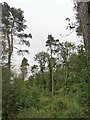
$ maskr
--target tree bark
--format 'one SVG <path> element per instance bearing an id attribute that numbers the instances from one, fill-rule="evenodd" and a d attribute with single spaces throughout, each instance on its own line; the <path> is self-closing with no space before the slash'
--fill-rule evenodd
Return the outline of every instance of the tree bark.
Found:
<path id="1" fill-rule="evenodd" d="M 83 35 L 85 48 L 86 50 L 87 61 L 88 69 L 88 80 L 90 84 L 90 15 L 89 10 L 90 8 L 88 7 L 89 3 L 90 2 L 82 2 L 80 3 L 79 4 L 79 16 L 81 24 Z"/>
<path id="2" fill-rule="evenodd" d="M 52 47 L 51 50 L 51 62 L 50 60 L 51 64 L 51 75 L 52 87 L 52 97 L 54 94 L 54 85 L 53 72 L 53 67 L 52 54 Z"/>
<path id="3" fill-rule="evenodd" d="M 9 75 L 9 79 L 11 79 L 11 58 L 13 50 L 13 39 L 12 30 L 10 36 L 8 32 L 7 33 L 8 46 L 8 69 Z"/>

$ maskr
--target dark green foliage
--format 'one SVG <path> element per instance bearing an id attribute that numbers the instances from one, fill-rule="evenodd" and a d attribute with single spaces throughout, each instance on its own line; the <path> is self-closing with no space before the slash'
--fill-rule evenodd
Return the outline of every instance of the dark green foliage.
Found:
<path id="1" fill-rule="evenodd" d="M 40 108 L 39 91 L 37 91 L 38 87 L 34 87 L 33 85 L 32 89 L 28 84 L 28 83 L 24 81 L 19 78 L 14 78 L 11 84 L 8 79 L 8 73 L 7 68 L 3 68 L 3 82 L 2 85 L 3 83 L 2 89 L 3 87 L 2 100 L 3 98 L 2 102 L 3 100 L 2 105 L 2 118 L 5 119 L 12 118 L 16 118 L 16 115 L 20 112 L 21 112 L 25 109 L 29 108 L 34 107 L 37 109 L 39 109 Z M 5 73 L 6 75 L 5 77 L 4 75 Z"/>
<path id="2" fill-rule="evenodd" d="M 22 74 L 22 78 L 11 71 L 11 74 L 9 74 L 9 70 L 3 63 L 2 72 L 2 118 L 6 120 L 8 119 L 37 118 L 76 118 L 74 119 L 81 118 L 88 118 L 89 116 L 89 107 L 88 109 L 89 104 L 88 95 L 89 97 L 88 89 L 89 85 L 88 84 L 88 74 L 86 58 L 85 49 L 83 45 L 82 44 L 78 45 L 78 46 L 71 42 L 59 42 L 59 39 L 55 40 L 53 36 L 49 34 L 46 42 L 46 46 L 47 46 L 50 53 L 50 55 L 46 52 L 40 52 L 35 55 L 35 59 L 38 63 L 31 66 L 31 72 L 32 74 L 26 81 L 24 80 L 27 73 L 28 60 L 25 58 L 23 58 L 21 65 Z M 8 31 L 8 35 L 11 34 L 9 27 L 13 27 L 13 30 L 17 31 L 14 33 L 13 31 L 13 36 L 15 36 L 17 32 L 17 37 L 21 39 L 21 42 L 23 42 L 28 46 L 30 45 L 29 42 L 24 39 L 29 37 L 32 38 L 31 34 L 23 34 L 20 32 L 26 29 L 26 25 L 24 25 L 25 22 L 22 9 L 10 8 L 9 5 L 5 2 L 3 6 L 2 4 L 3 10 L 3 22 L 5 29 L 3 27 L 4 36 Z M 21 50 L 19 50 L 19 54 L 20 53 L 24 52 Z M 12 26 L 13 21 L 15 26 Z M 28 52 L 29 51 L 25 50 L 24 51 L 28 53 Z M 10 77 L 11 75 L 11 79 L 10 81 Z M 68 18 L 67 19 L 70 21 Z M 52 90 L 52 95 L 51 93 Z"/>
<path id="3" fill-rule="evenodd" d="M 9 81 L 8 69 L 4 67 L 3 68 L 3 118 L 53 118 L 81 118 L 86 117 L 86 119 L 89 115 L 89 111 L 88 106 L 89 105 L 88 98 L 88 80 L 87 82 L 88 74 L 86 60 L 85 50 L 83 45 L 76 46 L 74 51 L 72 49 L 73 46 L 70 45 L 69 49 L 74 52 L 72 52 L 66 54 L 69 58 L 64 62 L 60 61 L 56 63 L 55 61 L 60 59 L 53 59 L 53 69 L 54 91 L 54 95 L 52 96 L 50 91 L 50 87 L 51 83 L 50 84 L 49 69 L 50 68 L 48 65 L 49 61 L 47 61 L 47 65 L 42 74 L 41 75 L 41 71 L 37 65 L 32 66 L 32 71 L 33 75 L 29 77 L 29 81 L 23 81 L 21 78 L 12 76 L 14 77 L 13 78 L 12 85 Z M 26 59 L 22 60 L 27 62 L 23 62 L 24 64 L 28 63 Z M 67 67 L 65 63 L 67 63 L 67 61 L 69 66 L 68 70 Z M 69 76 L 67 78 L 66 76 L 66 72 L 68 72 Z M 64 53 L 66 49 L 64 46 Z M 63 49 L 60 49 L 62 50 L 61 52 L 63 53 Z M 64 59 L 61 59 L 62 60 L 64 61 Z M 65 43 L 61 44 L 64 45 L 64 44 Z M 47 59 L 50 60 L 50 59 L 51 58 Z M 60 50 L 59 52 L 60 55 Z"/>
<path id="4" fill-rule="evenodd" d="M 46 67 L 47 61 L 48 63 L 49 55 L 49 54 L 42 51 L 43 52 L 39 52 L 39 53 L 35 55 L 35 61 L 39 61 L 38 62 L 40 69 L 41 73 L 43 74 Z"/>
<path id="5" fill-rule="evenodd" d="M 13 88 L 13 87 L 12 83 L 10 83 L 8 71 L 7 67 L 3 67 L 2 70 L 2 81 L 3 79 L 2 84 L 2 118 L 4 119 L 8 118 L 6 119 L 11 118 L 15 118 L 16 110 L 16 101 L 18 100 L 16 100 L 18 96 L 16 96 L 16 94 Z"/>
<path id="6" fill-rule="evenodd" d="M 19 111 L 23 111 L 25 109 L 29 108 L 34 107 L 38 109 L 39 107 L 39 95 L 37 91 L 35 90 L 38 89 L 34 87 L 30 88 L 30 86 L 25 82 L 20 81 L 22 80 L 18 80 L 16 79 L 14 84 L 15 90 L 16 91 L 19 98 L 18 105 L 17 107 Z M 20 85 L 21 87 L 18 89 L 18 88 Z M 18 90 L 20 91 L 17 91 Z"/>

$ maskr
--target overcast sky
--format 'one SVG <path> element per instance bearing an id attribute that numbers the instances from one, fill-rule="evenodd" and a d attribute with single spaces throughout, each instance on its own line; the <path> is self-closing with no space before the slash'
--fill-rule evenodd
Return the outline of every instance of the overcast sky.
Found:
<path id="1" fill-rule="evenodd" d="M 74 33 L 67 37 L 60 37 L 60 34 L 64 35 L 70 33 L 68 32 L 71 32 L 66 30 L 67 22 L 65 19 L 68 17 L 73 20 L 75 20 L 75 16 L 73 10 L 73 0 L 21 0 L 0 0 L 2 2 L 6 2 L 12 7 L 21 8 L 24 12 L 25 19 L 27 20 L 26 25 L 27 23 L 28 28 L 27 32 L 30 32 L 32 34 L 33 38 L 31 40 L 31 45 L 29 49 L 30 51 L 30 55 L 27 56 L 27 57 L 29 61 L 31 67 L 34 63 L 34 58 L 33 60 L 34 54 L 35 54 L 41 51 L 45 51 L 46 50 L 45 46 L 45 42 L 47 39 L 48 34 L 52 34 L 52 36 L 63 41 L 70 41 L 78 43 L 80 41 L 77 38 L 75 33 Z M 22 57 L 15 56 L 16 60 L 15 64 L 20 65 L 20 63 L 22 59 Z"/>

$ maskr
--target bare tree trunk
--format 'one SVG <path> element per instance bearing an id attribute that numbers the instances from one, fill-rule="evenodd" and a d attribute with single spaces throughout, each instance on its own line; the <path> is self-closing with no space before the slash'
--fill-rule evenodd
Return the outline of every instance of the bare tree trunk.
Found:
<path id="1" fill-rule="evenodd" d="M 7 34 L 8 46 L 8 69 L 9 75 L 9 79 L 11 79 L 11 58 L 13 50 L 13 39 L 12 32 L 11 30 L 11 35 L 9 35 L 8 31 Z M 10 39 L 11 37 L 11 41 Z"/>
<path id="2" fill-rule="evenodd" d="M 51 49 L 51 75 L 52 87 L 52 97 L 54 94 L 54 85 L 53 72 L 53 67 L 52 54 L 52 47 Z"/>
<path id="3" fill-rule="evenodd" d="M 11 59 L 10 46 L 10 40 L 9 33 L 7 31 L 7 35 L 8 45 L 8 66 L 9 78 L 10 76 L 10 69 L 11 63 Z"/>
<path id="4" fill-rule="evenodd" d="M 53 73 L 53 66 L 52 68 L 52 97 L 54 94 L 54 84 Z"/>
<path id="5" fill-rule="evenodd" d="M 88 8 L 88 6 L 90 3 L 90 2 L 81 2 L 83 3 L 79 3 L 79 16 L 81 24 L 83 35 L 84 41 L 86 52 L 87 59 L 88 71 L 88 79 L 90 83 L 90 11 L 89 13 L 90 9 L 90 5 Z"/>

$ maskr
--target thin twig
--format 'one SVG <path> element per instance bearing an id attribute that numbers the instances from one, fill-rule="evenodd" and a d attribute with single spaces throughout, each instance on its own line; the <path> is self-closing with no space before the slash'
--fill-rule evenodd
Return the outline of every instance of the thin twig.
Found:
<path id="1" fill-rule="evenodd" d="M 61 37 L 65 37 L 68 36 L 74 32 L 76 30 L 74 30 L 68 34 L 64 35 L 62 35 L 60 34 Z"/>

